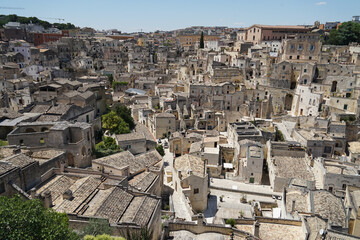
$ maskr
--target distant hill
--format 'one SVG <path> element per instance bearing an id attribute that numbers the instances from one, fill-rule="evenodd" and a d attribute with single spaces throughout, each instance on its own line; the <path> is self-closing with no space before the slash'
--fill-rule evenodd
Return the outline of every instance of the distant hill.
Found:
<path id="1" fill-rule="evenodd" d="M 51 27 L 55 27 L 61 30 L 65 30 L 74 29 L 76 28 L 76 26 L 70 23 L 50 23 L 46 21 L 41 20 L 36 17 L 28 17 L 18 16 L 14 14 L 10 14 L 12 15 L 0 15 L 0 27 L 2 28 L 6 23 L 11 22 L 18 22 L 24 24 L 30 23 L 37 24 L 41 25 L 42 26 L 46 29 Z"/>

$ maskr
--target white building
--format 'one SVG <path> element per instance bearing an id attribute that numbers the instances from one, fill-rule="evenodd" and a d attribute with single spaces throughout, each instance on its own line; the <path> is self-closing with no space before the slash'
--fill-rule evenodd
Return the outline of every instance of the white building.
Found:
<path id="1" fill-rule="evenodd" d="M 292 104 L 291 113 L 292 116 L 318 116 L 319 114 L 318 110 L 319 106 L 322 101 L 322 95 L 323 94 L 314 92 L 312 88 L 309 86 L 302 85 L 298 85 L 296 89 Z"/>

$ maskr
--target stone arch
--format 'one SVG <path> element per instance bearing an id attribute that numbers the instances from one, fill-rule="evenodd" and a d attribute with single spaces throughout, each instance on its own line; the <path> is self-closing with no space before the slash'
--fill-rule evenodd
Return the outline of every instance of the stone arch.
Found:
<path id="1" fill-rule="evenodd" d="M 81 151 L 82 155 L 82 156 L 86 156 L 86 150 L 85 146 L 83 146 Z"/>
<path id="2" fill-rule="evenodd" d="M 337 86 L 337 81 L 333 81 L 332 84 L 331 88 L 331 92 L 336 92 Z"/>
<path id="3" fill-rule="evenodd" d="M 67 156 L 67 161 L 69 166 L 74 166 L 75 162 L 74 160 L 74 156 L 70 153 L 68 153 Z"/>
<path id="4" fill-rule="evenodd" d="M 33 128 L 28 128 L 24 131 L 27 133 L 31 133 L 36 132 Z"/>
<path id="5" fill-rule="evenodd" d="M 293 95 L 289 94 L 286 94 L 285 99 L 285 110 L 290 111 L 291 111 L 293 98 Z"/>
<path id="6" fill-rule="evenodd" d="M 41 130 L 41 132 L 45 132 L 49 130 L 47 127 L 42 127 Z"/>

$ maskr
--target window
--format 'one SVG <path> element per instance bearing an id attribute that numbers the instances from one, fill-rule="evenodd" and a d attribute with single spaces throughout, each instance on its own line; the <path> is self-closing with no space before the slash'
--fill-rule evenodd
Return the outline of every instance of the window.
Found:
<path id="1" fill-rule="evenodd" d="M 251 173 L 251 176 L 253 176 L 253 173 Z"/>
<path id="2" fill-rule="evenodd" d="M 126 145 L 125 150 L 131 149 L 131 145 Z"/>
<path id="3" fill-rule="evenodd" d="M 324 151 L 324 153 L 331 153 L 332 149 L 332 147 L 330 146 L 325 146 Z"/>
<path id="4" fill-rule="evenodd" d="M 297 57 L 298 61 L 300 58 L 300 56 L 298 54 Z"/>
<path id="5" fill-rule="evenodd" d="M 343 109 L 346 110 L 347 110 L 348 105 L 346 104 L 345 103 Z"/>
<path id="6" fill-rule="evenodd" d="M 194 194 L 198 194 L 199 192 L 199 188 L 195 188 L 194 190 Z"/>
<path id="7" fill-rule="evenodd" d="M 307 69 L 304 69 L 304 73 L 308 72 L 307 71 Z"/>
<path id="8" fill-rule="evenodd" d="M 343 184 L 342 187 L 343 190 L 345 190 L 347 185 L 345 184 Z"/>
<path id="9" fill-rule="evenodd" d="M 329 192 L 333 192 L 333 187 L 329 187 Z"/>
<path id="10" fill-rule="evenodd" d="M 0 182 L 0 194 L 5 192 L 5 186 L 3 181 L 1 184 Z"/>
<path id="11" fill-rule="evenodd" d="M 20 145 L 24 145 L 24 140 L 22 139 L 20 139 L 19 142 Z"/>

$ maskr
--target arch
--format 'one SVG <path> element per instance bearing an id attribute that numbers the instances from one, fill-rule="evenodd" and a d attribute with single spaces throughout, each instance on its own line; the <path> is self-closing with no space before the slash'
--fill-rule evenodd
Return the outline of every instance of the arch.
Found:
<path id="1" fill-rule="evenodd" d="M 331 92 L 336 92 L 337 85 L 337 81 L 333 81 L 332 83 Z"/>
<path id="2" fill-rule="evenodd" d="M 83 157 L 84 156 L 86 155 L 86 150 L 85 146 L 83 146 L 81 152 Z"/>
<path id="3" fill-rule="evenodd" d="M 285 110 L 290 111 L 291 111 L 293 96 L 291 94 L 287 94 L 285 97 Z"/>
<path id="4" fill-rule="evenodd" d="M 27 133 L 31 133 L 36 132 L 33 128 L 28 128 L 24 131 Z"/>
<path id="5" fill-rule="evenodd" d="M 74 166 L 74 156 L 70 153 L 68 153 L 67 156 L 67 161 L 69 166 Z"/>
<path id="6" fill-rule="evenodd" d="M 41 130 L 41 132 L 45 132 L 49 130 L 47 127 L 42 127 Z"/>

